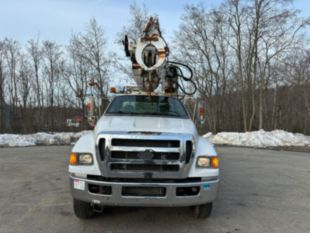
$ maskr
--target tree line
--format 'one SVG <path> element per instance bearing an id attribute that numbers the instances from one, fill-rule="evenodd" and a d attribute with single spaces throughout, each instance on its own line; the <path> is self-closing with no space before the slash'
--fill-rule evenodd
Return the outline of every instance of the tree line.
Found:
<path id="1" fill-rule="evenodd" d="M 310 133 L 310 66 L 309 32 L 309 28 L 310 18 L 299 18 L 299 12 L 291 7 L 291 1 L 283 0 L 253 0 L 249 1 L 235 0 L 228 0 L 216 8 L 208 10 L 202 5 L 187 5 L 183 14 L 180 27 L 175 37 L 176 47 L 176 58 L 180 58 L 193 68 L 200 97 L 204 99 L 206 104 L 207 118 L 206 126 L 213 132 L 226 130 L 231 131 L 248 131 L 260 129 L 270 130 L 280 128 L 296 132 Z"/>
<path id="2" fill-rule="evenodd" d="M 106 41 L 103 29 L 94 18 L 92 19 L 84 32 L 72 34 L 69 45 L 65 46 L 61 46 L 55 42 L 47 40 L 29 40 L 27 44 L 22 47 L 18 41 L 6 38 L 0 41 L 0 130 L 10 132 L 32 132 L 42 130 L 54 131 L 57 130 L 73 130 L 71 129 L 66 129 L 66 119 L 84 115 L 86 99 L 88 95 L 93 95 L 97 101 L 99 108 L 99 113 L 105 109 L 108 84 L 108 79 L 111 72 L 111 66 L 114 56 L 106 51 Z M 86 127 L 85 121 L 82 116 L 82 128 Z M 88 84 L 92 83 L 93 87 Z"/>
<path id="3" fill-rule="evenodd" d="M 279 128 L 295 132 L 310 133 L 310 65 L 309 31 L 307 27 L 310 23 L 309 19 L 300 17 L 299 11 L 291 7 L 291 0 L 225 0 L 220 6 L 210 9 L 201 4 L 192 4 L 185 6 L 179 27 L 170 43 L 172 56 L 177 60 L 192 67 L 198 92 L 194 97 L 204 101 L 205 105 L 206 120 L 201 129 L 214 132 L 223 131 L 247 131 L 261 129 L 270 130 Z M 65 126 L 65 120 L 77 115 L 84 116 L 86 98 L 90 95 L 95 96 L 98 114 L 102 113 L 107 104 L 109 81 L 115 70 L 120 70 L 129 76 L 128 68 L 121 62 L 118 54 L 108 52 L 106 37 L 103 28 L 92 18 L 84 32 L 73 34 L 68 45 L 62 46 L 52 41 L 32 40 L 22 46 L 17 40 L 5 38 L 0 41 L 0 132 L 31 132 L 43 130 L 73 130 Z M 143 27 L 151 15 L 149 10 L 132 3 L 130 10 L 131 18 L 121 31 L 119 36 L 126 34 L 134 38 L 143 31 Z M 82 119 L 82 129 L 87 127 L 86 121 Z"/>

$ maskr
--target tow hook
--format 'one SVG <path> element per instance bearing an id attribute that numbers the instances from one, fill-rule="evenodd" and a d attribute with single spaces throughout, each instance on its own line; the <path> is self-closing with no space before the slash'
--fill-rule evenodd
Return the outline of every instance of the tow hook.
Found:
<path id="1" fill-rule="evenodd" d="M 103 212 L 104 207 L 100 202 L 99 200 L 99 202 L 96 200 L 94 200 L 91 205 L 94 212 L 101 213 Z"/>

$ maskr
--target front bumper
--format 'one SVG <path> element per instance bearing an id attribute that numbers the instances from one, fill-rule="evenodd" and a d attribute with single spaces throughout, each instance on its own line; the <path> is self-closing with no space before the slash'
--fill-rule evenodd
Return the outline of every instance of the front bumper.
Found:
<path id="1" fill-rule="evenodd" d="M 119 182 L 110 182 L 94 180 L 77 177 L 70 175 L 70 183 L 72 196 L 76 199 L 87 202 L 107 206 L 152 206 L 157 207 L 182 206 L 193 206 L 213 202 L 217 196 L 219 185 L 219 178 L 215 178 L 211 180 L 206 181 L 179 183 L 151 183 Z M 122 194 L 123 187 L 157 187 L 165 188 L 166 191 L 164 196 L 126 196 Z M 112 190 L 111 195 L 107 195 L 91 193 L 89 189 L 89 184 L 105 186 L 110 186 Z M 199 187 L 200 191 L 197 195 L 189 196 L 177 196 L 177 188 L 181 188 L 192 187 Z M 82 188 L 74 188 L 74 182 L 82 182 L 83 184 Z"/>

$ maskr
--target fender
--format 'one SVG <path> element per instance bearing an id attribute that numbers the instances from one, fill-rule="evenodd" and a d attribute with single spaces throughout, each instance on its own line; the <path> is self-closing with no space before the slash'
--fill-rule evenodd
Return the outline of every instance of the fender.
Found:
<path id="1" fill-rule="evenodd" d="M 219 169 L 199 168 L 196 167 L 197 157 L 200 156 L 204 155 L 205 156 L 218 156 L 214 148 L 213 144 L 212 144 L 206 139 L 202 137 L 198 137 L 198 141 L 196 144 L 195 157 L 192 164 L 189 174 L 189 177 L 204 177 L 208 176 L 209 177 L 215 177 L 219 176 Z"/>
<path id="2" fill-rule="evenodd" d="M 85 165 L 79 166 L 73 165 L 69 165 L 69 172 L 71 173 L 95 175 L 101 175 L 101 174 L 96 157 L 95 142 L 94 137 L 94 133 L 93 131 L 83 135 L 75 144 L 72 150 L 73 153 L 91 153 L 93 156 L 93 164 L 91 165 Z"/>

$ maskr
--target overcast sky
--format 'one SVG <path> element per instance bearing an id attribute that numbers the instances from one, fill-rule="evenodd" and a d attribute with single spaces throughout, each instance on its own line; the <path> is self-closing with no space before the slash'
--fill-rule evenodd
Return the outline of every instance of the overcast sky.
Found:
<path id="1" fill-rule="evenodd" d="M 67 44 L 72 33 L 84 30 L 85 26 L 89 19 L 95 17 L 105 30 L 110 49 L 119 47 L 113 45 L 117 34 L 126 23 L 129 18 L 129 5 L 134 2 L 131 0 L 0 0 L 0 39 L 7 37 L 13 38 L 23 43 L 38 36 L 42 39 L 48 39 L 61 44 Z M 203 2 L 206 7 L 211 8 L 217 6 L 220 1 L 216 0 L 148 0 L 136 0 L 135 2 L 140 5 L 144 3 L 150 11 L 159 15 L 161 27 L 166 33 L 168 41 L 173 36 L 173 31 L 177 29 L 185 5 L 189 3 L 198 3 Z M 302 11 L 302 16 L 310 16 L 310 0 L 296 0 L 294 6 Z"/>

